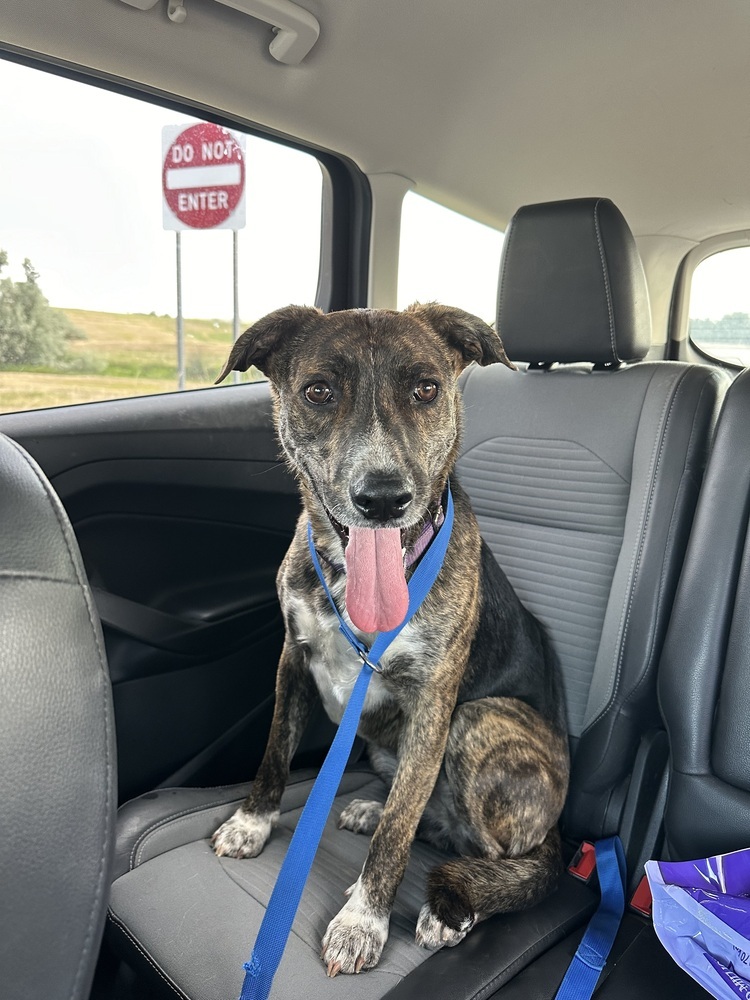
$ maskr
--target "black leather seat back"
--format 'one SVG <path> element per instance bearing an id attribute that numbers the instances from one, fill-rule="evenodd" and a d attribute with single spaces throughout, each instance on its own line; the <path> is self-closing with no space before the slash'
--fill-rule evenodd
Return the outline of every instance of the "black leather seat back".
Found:
<path id="1" fill-rule="evenodd" d="M 110 690 L 100 629 L 71 527 L 59 501 L 38 467 L 18 445 L 0 434 L 0 816 L 0 995 L 17 1000 L 81 1000 L 89 995 L 105 917 L 110 882 L 115 803 L 115 754 Z"/>
<path id="2" fill-rule="evenodd" d="M 659 699 L 670 738 L 672 762 L 666 819 L 667 849 L 673 859 L 697 858 L 750 846 L 750 541 L 748 534 L 750 511 L 750 372 L 745 372 L 734 382 L 727 395 L 705 479 L 667 637 L 659 678 Z"/>

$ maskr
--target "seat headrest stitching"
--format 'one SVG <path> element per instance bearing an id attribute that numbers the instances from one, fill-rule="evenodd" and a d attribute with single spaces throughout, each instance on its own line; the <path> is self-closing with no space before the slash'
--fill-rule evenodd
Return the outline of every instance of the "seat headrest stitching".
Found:
<path id="1" fill-rule="evenodd" d="M 614 314 L 610 285 L 608 275 L 606 259 L 599 223 L 599 206 L 602 199 L 597 199 L 594 206 L 594 225 L 602 268 L 603 281 L 609 317 L 610 338 L 613 360 L 618 361 L 620 360 L 616 344 Z"/>

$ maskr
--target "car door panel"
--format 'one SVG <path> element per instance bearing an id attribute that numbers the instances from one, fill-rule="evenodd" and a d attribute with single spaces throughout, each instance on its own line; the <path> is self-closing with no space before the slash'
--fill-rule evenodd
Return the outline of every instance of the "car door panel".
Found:
<path id="1" fill-rule="evenodd" d="M 18 440 L 37 459 L 59 494 L 73 523 L 102 622 L 113 686 L 118 744 L 121 801 L 160 785 L 184 782 L 223 783 L 252 777 L 262 754 L 272 711 L 275 670 L 283 639 L 283 622 L 275 592 L 275 576 L 300 512 L 296 485 L 280 459 L 272 424 L 270 391 L 264 382 L 235 386 L 0 416 L 0 430 Z M 329 728 L 320 720 L 301 749 L 301 760 L 313 758 L 328 738 Z"/>

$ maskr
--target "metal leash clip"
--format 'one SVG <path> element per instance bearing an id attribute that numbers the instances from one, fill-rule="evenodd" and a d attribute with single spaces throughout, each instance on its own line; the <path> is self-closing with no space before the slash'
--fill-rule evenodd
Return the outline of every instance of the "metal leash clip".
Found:
<path id="1" fill-rule="evenodd" d="M 382 668 L 377 664 L 370 661 L 368 657 L 369 651 L 357 638 L 342 619 L 339 625 L 339 630 L 344 636 L 353 648 L 362 662 L 370 667 L 375 673 L 382 673 Z"/>
<path id="2" fill-rule="evenodd" d="M 369 650 L 362 646 L 359 646 L 357 650 L 359 656 L 363 663 L 367 665 L 375 672 L 382 675 L 382 667 L 378 664 L 371 662 L 368 657 Z"/>

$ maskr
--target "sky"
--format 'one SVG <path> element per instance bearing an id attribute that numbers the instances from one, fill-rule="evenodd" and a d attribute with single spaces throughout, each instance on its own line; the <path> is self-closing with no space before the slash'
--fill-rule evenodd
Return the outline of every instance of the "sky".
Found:
<path id="1" fill-rule="evenodd" d="M 0 112 L 0 247 L 9 252 L 11 277 L 22 277 L 22 259 L 29 257 L 40 275 L 41 288 L 54 306 L 118 312 L 137 312 L 176 315 L 175 234 L 162 228 L 162 127 L 194 124 L 198 120 L 137 100 L 0 60 L 0 93 L 18 95 L 22 99 L 2 101 Z M 315 157 L 266 140 L 248 136 L 246 146 L 246 224 L 239 234 L 239 295 L 241 319 L 250 320 L 288 303 L 313 304 L 317 285 L 320 231 L 321 172 Z M 410 192 L 403 203 L 398 305 L 434 300 L 461 306 L 489 321 L 493 319 L 502 234 Z M 183 313 L 189 317 L 230 319 L 232 314 L 232 237 L 229 231 L 189 231 L 182 234 Z M 750 248 L 717 255 L 699 267 L 694 282 L 690 315 L 717 319 L 729 311 L 750 311 Z"/>
<path id="2" fill-rule="evenodd" d="M 20 277 L 23 258 L 28 256 L 39 273 L 42 290 L 54 306 L 109 311 L 175 314 L 175 233 L 162 229 L 162 126 L 192 123 L 197 120 L 110 92 L 0 61 L 0 93 L 23 94 L 23 100 L 3 101 L 0 110 L 0 246 L 9 251 L 12 277 Z M 317 283 L 320 233 L 321 172 L 315 157 L 249 136 L 246 151 L 247 224 L 239 235 L 240 314 L 254 317 L 291 302 L 313 303 Z M 232 318 L 232 236 L 230 231 L 189 231 L 182 235 L 184 315 L 205 318 Z"/>

